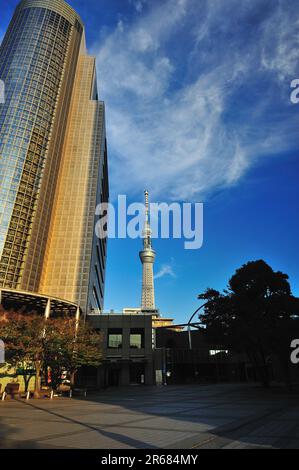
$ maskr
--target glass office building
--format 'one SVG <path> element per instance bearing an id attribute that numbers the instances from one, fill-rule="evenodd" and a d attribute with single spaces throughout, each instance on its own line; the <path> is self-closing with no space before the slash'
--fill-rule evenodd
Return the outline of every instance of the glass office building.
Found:
<path id="1" fill-rule="evenodd" d="M 94 232 L 96 203 L 108 201 L 108 177 L 104 103 L 99 101 L 96 80 L 95 59 L 86 53 L 84 27 L 78 14 L 63 0 L 24 0 L 19 3 L 0 47 L 0 79 L 5 83 L 5 103 L 0 105 L 0 288 L 14 291 L 31 292 L 63 299 L 79 305 L 84 312 L 94 309 L 102 310 L 104 293 L 106 252 L 106 241 L 96 239 Z"/>

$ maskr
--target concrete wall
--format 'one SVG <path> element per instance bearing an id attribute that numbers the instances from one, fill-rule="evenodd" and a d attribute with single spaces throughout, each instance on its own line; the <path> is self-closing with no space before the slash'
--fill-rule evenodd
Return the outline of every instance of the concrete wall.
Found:
<path id="1" fill-rule="evenodd" d="M 128 385 L 131 383 L 132 369 L 144 369 L 144 385 L 152 385 L 154 382 L 154 371 L 152 341 L 152 316 L 139 313 L 130 315 L 125 314 L 95 315 L 88 316 L 88 320 L 92 327 L 100 331 L 103 335 L 103 342 L 104 352 L 103 365 L 98 369 L 97 373 L 96 384 L 98 388 L 107 386 L 115 381 L 114 385 Z M 118 349 L 108 348 L 108 329 L 122 329 L 122 347 Z M 140 349 L 130 348 L 130 335 L 131 329 L 144 329 L 144 347 Z"/>

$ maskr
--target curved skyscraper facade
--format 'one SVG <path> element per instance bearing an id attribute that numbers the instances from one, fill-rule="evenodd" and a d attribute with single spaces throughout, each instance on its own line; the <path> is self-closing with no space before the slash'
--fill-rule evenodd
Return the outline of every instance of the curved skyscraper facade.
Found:
<path id="1" fill-rule="evenodd" d="M 0 79 L 5 85 L 5 103 L 0 105 L 0 288 L 40 293 L 66 299 L 79 304 L 87 313 L 90 308 L 102 309 L 104 290 L 106 243 L 94 238 L 94 210 L 97 203 L 108 200 L 107 150 L 105 132 L 104 104 L 98 100 L 96 80 L 95 59 L 87 55 L 85 47 L 84 26 L 78 14 L 63 0 L 23 0 L 17 7 L 0 48 Z"/>

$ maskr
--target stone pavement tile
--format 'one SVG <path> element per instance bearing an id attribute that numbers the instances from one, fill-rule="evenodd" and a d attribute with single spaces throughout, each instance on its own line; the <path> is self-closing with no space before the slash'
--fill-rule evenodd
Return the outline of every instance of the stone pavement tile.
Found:
<path id="1" fill-rule="evenodd" d="M 215 408 L 198 409 L 194 410 L 186 411 L 181 416 L 188 416 L 193 417 L 197 419 L 201 419 L 215 417 L 227 418 L 231 420 L 236 419 L 239 417 L 244 417 L 253 415 L 252 411 L 245 410 L 243 411 L 238 410 L 238 413 L 234 413 L 234 410 L 228 407 L 226 408 L 219 408 L 215 407 Z"/>
<path id="2" fill-rule="evenodd" d="M 120 414 L 98 413 L 85 415 L 84 416 L 80 415 L 77 417 L 73 415 L 72 419 L 94 426 L 98 426 L 98 427 L 102 426 L 111 425 L 121 425 L 125 423 L 132 422 L 141 421 L 139 420 L 144 420 L 149 416 L 141 413 L 126 413 Z"/>
<path id="3" fill-rule="evenodd" d="M 25 427 L 22 423 L 18 423 L 14 425 L 10 424 L 4 427 L 4 431 L 3 436 L 16 440 L 32 440 L 34 441 L 39 439 L 57 435 L 67 434 L 84 430 L 81 425 L 65 422 L 56 423 L 50 422 L 44 422 L 42 421 L 38 423 L 26 423 Z M 2 429 L 2 421 L 0 427 Z"/>
<path id="4" fill-rule="evenodd" d="M 281 449 L 299 449 L 299 438 L 285 437 L 283 437 L 278 440 L 277 440 L 275 444 L 276 448 Z"/>
<path id="5" fill-rule="evenodd" d="M 122 439 L 126 438 L 132 440 L 140 441 L 140 445 L 135 448 L 164 448 L 172 443 L 189 438 L 194 434 L 187 430 L 180 430 L 182 431 L 163 429 L 142 429 L 140 428 L 136 429 L 129 427 L 125 427 L 123 426 L 117 430 L 114 428 L 105 428 L 105 432 L 109 432 L 113 433 L 117 432 L 122 435 Z"/>
<path id="6" fill-rule="evenodd" d="M 150 430 L 154 430 L 158 431 L 160 430 L 167 431 L 171 434 L 173 431 L 186 432 L 204 432 L 215 428 L 223 425 L 228 423 L 227 419 L 219 418 L 217 417 L 204 419 L 200 421 L 198 420 L 187 420 L 182 417 L 178 418 L 162 417 L 154 417 L 156 418 L 149 419 L 145 421 L 139 421 L 126 427 L 138 429 Z"/>
<path id="7" fill-rule="evenodd" d="M 196 436 L 192 443 L 190 439 L 183 446 L 182 443 L 178 443 L 178 448 L 191 449 L 189 448 L 198 449 L 205 449 L 209 450 L 218 449 L 229 449 L 256 448 L 260 446 L 255 441 L 251 441 L 252 438 L 247 438 L 247 437 L 236 440 L 223 436 L 219 436 L 211 434 L 204 434 Z M 276 440 L 272 439 L 267 442 L 264 442 L 261 447 L 271 447 Z"/>
<path id="8" fill-rule="evenodd" d="M 260 412 L 267 411 L 267 409 L 271 409 L 271 407 L 268 402 L 266 405 L 261 405 L 257 402 L 245 403 L 239 403 L 235 404 L 234 402 L 230 402 L 225 405 L 221 404 L 220 403 L 217 407 L 218 410 L 225 409 L 229 409 L 233 412 L 237 414 L 239 411 L 256 412 Z"/>
<path id="9" fill-rule="evenodd" d="M 14 446 L 32 446 L 47 448 L 97 448 L 102 449 L 117 448 L 190 448 L 194 445 L 200 447 L 220 448 L 230 445 L 237 448 L 244 445 L 251 448 L 265 446 L 294 448 L 298 446 L 299 432 L 298 414 L 299 410 L 298 401 L 275 391 L 263 391 L 257 387 L 220 384 L 208 386 L 189 386 L 157 388 L 134 388 L 111 390 L 89 396 L 87 400 L 68 399 L 40 400 L 32 400 L 28 403 L 8 402 L 0 403 L 0 424 L 1 434 Z"/>
<path id="10" fill-rule="evenodd" d="M 239 449 L 260 448 L 273 448 L 275 443 L 276 439 L 272 437 L 265 437 L 261 438 L 249 436 L 245 436 L 228 444 L 223 446 L 222 448 L 227 449 Z"/>
<path id="11" fill-rule="evenodd" d="M 24 419 L 22 420 L 19 415 L 14 417 L 7 418 L 2 421 L 8 424 L 8 425 L 14 423 L 16 427 L 26 427 L 34 428 L 44 421 L 48 423 L 54 423 L 51 429 L 55 429 L 55 422 L 57 426 L 68 424 L 98 427 L 98 426 L 117 425 L 124 423 L 137 421 L 146 419 L 148 415 L 134 412 L 128 413 L 128 411 L 125 413 L 100 412 L 98 411 L 91 414 L 82 413 L 75 415 L 75 411 L 79 412 L 78 408 L 72 413 L 63 410 L 32 410 L 27 408 L 23 410 Z M 34 414 L 38 414 L 38 419 L 31 419 Z M 47 423 L 44 427 L 50 428 Z"/>
<path id="12" fill-rule="evenodd" d="M 0 435 L 5 434 L 5 429 L 13 428 L 14 429 L 26 429 L 31 428 L 35 426 L 39 426 L 40 424 L 45 422 L 44 426 L 48 425 L 48 424 L 55 428 L 55 426 L 59 427 L 64 421 L 64 419 L 51 417 L 51 419 L 44 420 L 40 415 L 38 419 L 32 419 L 31 416 L 19 416 L 15 415 L 10 417 L 0 418 Z"/>
<path id="13" fill-rule="evenodd" d="M 288 411 L 282 413 L 277 419 L 282 420 L 289 420 L 299 422 L 299 407 L 292 407 L 292 409 Z"/>
<path id="14" fill-rule="evenodd" d="M 53 417 L 67 417 L 72 418 L 81 416 L 83 417 L 89 414 L 101 413 L 105 413 L 113 415 L 118 415 L 124 413 L 128 414 L 128 409 L 120 406 L 107 406 L 104 404 L 101 406 L 97 405 L 95 406 L 84 403 L 84 404 L 73 402 L 73 404 L 66 406 L 60 403 L 56 402 L 49 403 L 45 405 L 43 402 L 42 406 L 39 401 L 35 401 L 31 400 L 28 404 L 24 404 L 23 407 L 24 407 L 22 412 L 32 415 L 40 413 L 41 415 L 47 413 L 47 419 Z"/>
<path id="15" fill-rule="evenodd" d="M 81 412 L 87 412 L 92 413 L 97 410 L 100 411 L 107 411 L 115 413 L 121 412 L 125 409 L 127 405 L 121 405 L 120 403 L 116 404 L 96 403 L 89 402 L 87 403 L 85 402 L 83 403 L 74 402 L 67 407 L 65 406 L 58 406 L 54 403 L 52 407 L 50 406 L 44 408 L 49 409 L 57 410 L 61 409 L 67 412 L 72 413 L 80 411 Z"/>
<path id="16" fill-rule="evenodd" d="M 157 405 L 158 406 L 145 407 L 141 407 L 142 412 L 149 415 L 172 415 L 176 413 L 181 413 L 179 412 L 185 411 L 185 407 L 178 405 L 175 407 L 168 408 L 168 407 Z"/>
<path id="17" fill-rule="evenodd" d="M 195 449 L 199 443 L 205 442 L 214 439 L 214 435 L 208 432 L 203 432 L 201 433 L 194 433 L 190 436 L 185 437 L 185 438 L 174 441 L 166 445 L 165 448 L 170 449 L 182 449 L 180 450 L 188 449 L 192 449 L 195 445 Z"/>
<path id="18" fill-rule="evenodd" d="M 26 425 L 29 423 L 40 423 L 41 421 L 44 417 L 44 412 L 40 413 L 34 413 L 26 411 L 26 412 L 15 413 L 10 415 L 6 414 L 3 416 L 0 411 L 1 421 L 8 423 L 6 424 L 14 423 L 18 423 L 21 425 Z M 47 414 L 47 422 L 54 422 L 58 423 L 61 422 L 62 418 L 56 416 L 51 414 Z"/>
<path id="19" fill-rule="evenodd" d="M 87 410 L 83 410 L 77 409 L 72 411 L 72 413 L 68 412 L 69 411 L 64 412 L 64 410 L 60 410 L 57 414 L 63 415 L 70 418 L 70 419 L 74 419 L 77 417 L 81 419 L 85 419 L 83 418 L 88 415 L 90 416 L 95 415 L 123 416 L 128 415 L 128 414 L 135 415 L 144 414 L 142 410 L 140 408 L 136 409 L 124 408 L 123 409 L 116 411 L 108 409 L 94 409 L 93 411 L 89 409 Z"/>
<path id="20" fill-rule="evenodd" d="M 34 441 L 28 441 L 30 440 L 24 441 L 5 439 L 7 438 L 3 439 L 0 439 L 0 449 L 35 449 L 39 447 L 37 443 Z"/>
<path id="21" fill-rule="evenodd" d="M 294 423 L 276 422 L 276 417 L 277 413 L 275 413 L 275 420 L 268 417 L 264 418 L 264 424 L 257 424 L 258 421 L 246 424 L 245 424 L 235 431 L 226 433 L 222 436 L 216 437 L 200 447 L 201 448 L 245 448 L 285 448 L 287 444 L 293 436 Z"/>
<path id="22" fill-rule="evenodd" d="M 230 423 L 209 430 L 209 432 L 198 434 L 193 438 L 181 443 L 177 443 L 178 448 L 193 448 L 215 449 L 224 447 L 230 445 L 235 442 L 236 447 L 242 447 L 243 437 L 247 435 L 246 440 L 249 441 L 248 447 L 261 445 L 261 441 L 266 446 L 273 445 L 277 440 L 277 436 L 256 436 L 255 433 L 265 422 L 270 423 L 269 413 L 266 414 L 251 416 L 244 419 L 239 417 Z M 277 412 L 271 411 L 270 416 L 277 415 Z"/>
<path id="23" fill-rule="evenodd" d="M 299 439 L 299 421 L 297 421 L 296 424 L 289 434 L 291 434 L 291 437 L 297 439 Z"/>
<path id="24" fill-rule="evenodd" d="M 35 405 L 33 406 L 33 401 L 31 399 L 32 405 L 30 405 L 20 402 L 17 407 L 13 408 L 6 408 L 5 405 L 2 409 L 0 406 L 0 416 L 4 419 L 12 419 L 16 417 L 20 419 L 32 419 L 32 421 L 40 421 L 42 415 L 43 417 L 46 409 L 47 413 L 49 410 L 46 408 L 42 410 L 38 404 L 37 406 L 38 400 L 35 400 Z M 57 418 L 53 413 L 48 415 L 49 420 L 57 420 Z"/>
<path id="25" fill-rule="evenodd" d="M 163 407 L 166 407 L 170 409 L 178 407 L 178 406 L 183 409 L 193 409 L 199 407 L 203 407 L 212 406 L 218 403 L 216 401 L 202 402 L 194 402 L 188 401 L 184 403 L 182 400 L 177 400 L 177 402 L 165 402 L 165 404 L 163 404 Z"/>
<path id="26" fill-rule="evenodd" d="M 251 436 L 240 437 L 236 439 L 226 436 L 217 435 L 216 433 L 205 433 L 201 435 L 197 435 L 193 440 L 188 440 L 184 443 L 178 443 L 179 448 L 210 449 L 210 450 L 217 449 L 231 449 L 260 448 L 274 447 L 276 440 L 275 438 L 264 438 L 266 439 L 255 438 Z"/>
<path id="27" fill-rule="evenodd" d="M 290 422 L 275 420 L 273 419 L 257 427 L 251 434 L 257 437 L 272 437 L 272 436 L 277 438 L 282 437 L 286 435 L 294 438 L 293 433 L 295 426 L 293 421 Z"/>
<path id="28" fill-rule="evenodd" d="M 104 430 L 85 432 L 78 434 L 45 440 L 38 442 L 39 446 L 71 448 L 94 449 L 130 449 L 139 448 L 143 449 L 148 448 L 161 448 L 173 439 L 188 437 L 191 433 L 173 433 L 171 437 L 169 432 L 162 432 L 164 431 L 155 432 L 147 430 L 138 431 L 127 428 L 117 428 L 112 427 Z"/>

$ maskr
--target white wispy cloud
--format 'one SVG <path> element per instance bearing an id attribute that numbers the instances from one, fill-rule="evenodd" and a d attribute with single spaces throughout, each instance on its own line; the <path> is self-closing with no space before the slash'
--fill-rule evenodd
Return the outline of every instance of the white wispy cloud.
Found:
<path id="1" fill-rule="evenodd" d="M 175 273 L 171 264 L 162 264 L 158 272 L 155 274 L 154 278 L 157 279 L 167 276 L 169 276 L 174 278 L 176 277 Z"/>
<path id="2" fill-rule="evenodd" d="M 105 41 L 94 46 L 98 66 L 100 92 L 107 105 L 107 124 L 109 144 L 112 193 L 140 193 L 146 186 L 156 198 L 185 199 L 201 198 L 213 190 L 234 184 L 262 157 L 274 155 L 292 148 L 296 139 L 296 124 L 289 119 L 289 78 L 295 74 L 299 58 L 298 20 L 291 8 L 291 0 L 287 9 L 282 1 L 246 0 L 242 2 L 234 0 L 167 0 L 154 3 L 129 24 L 125 18 Z"/>
<path id="3" fill-rule="evenodd" d="M 141 13 L 147 0 L 129 0 L 129 3 L 133 4 L 134 7 L 138 13 Z"/>

